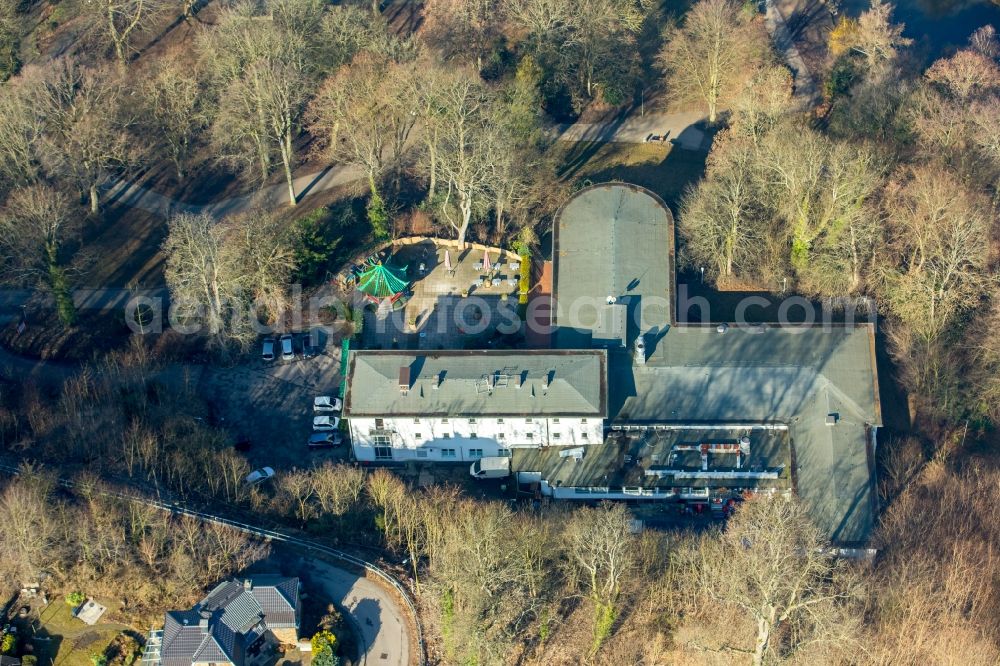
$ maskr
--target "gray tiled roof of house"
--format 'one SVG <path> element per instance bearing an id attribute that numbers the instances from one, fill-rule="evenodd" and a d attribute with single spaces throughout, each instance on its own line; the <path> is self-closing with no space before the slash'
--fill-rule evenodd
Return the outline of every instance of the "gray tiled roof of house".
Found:
<path id="1" fill-rule="evenodd" d="M 606 299 L 612 297 L 627 308 L 629 325 L 633 328 L 641 321 L 643 330 L 635 329 L 622 344 L 629 344 L 636 334 L 658 330 L 670 322 L 672 307 L 672 250 L 673 220 L 670 210 L 655 194 L 637 186 L 621 183 L 607 183 L 588 187 L 578 192 L 560 211 L 555 222 L 554 265 L 557 312 L 555 317 L 557 346 L 564 348 L 587 348 L 594 344 L 612 344 L 609 323 L 612 319 Z"/>
<path id="2" fill-rule="evenodd" d="M 382 416 L 531 415 L 572 415 L 605 417 L 607 412 L 606 353 L 602 350 L 562 351 L 526 351 L 461 350 L 418 353 L 407 351 L 355 351 L 350 355 L 348 388 L 344 409 L 345 416 Z M 400 391 L 401 369 L 408 378 L 408 391 Z M 489 390 L 489 381 L 495 388 Z"/>
<path id="3" fill-rule="evenodd" d="M 186 666 L 194 662 L 231 663 L 240 666 L 244 661 L 245 648 L 261 633 L 254 629 L 263 622 L 263 626 L 269 628 L 298 627 L 298 579 L 267 575 L 241 580 L 233 580 L 220 583 L 193 609 L 186 611 L 171 611 L 166 614 L 161 655 L 163 666 Z"/>

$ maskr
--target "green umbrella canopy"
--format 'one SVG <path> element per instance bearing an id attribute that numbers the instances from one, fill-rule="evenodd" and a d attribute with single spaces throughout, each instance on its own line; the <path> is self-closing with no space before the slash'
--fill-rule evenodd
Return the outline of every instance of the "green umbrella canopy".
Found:
<path id="1" fill-rule="evenodd" d="M 404 291 L 408 285 L 407 281 L 400 277 L 394 269 L 380 262 L 371 265 L 360 275 L 358 287 L 362 292 L 375 299 L 380 299 L 390 298 Z"/>

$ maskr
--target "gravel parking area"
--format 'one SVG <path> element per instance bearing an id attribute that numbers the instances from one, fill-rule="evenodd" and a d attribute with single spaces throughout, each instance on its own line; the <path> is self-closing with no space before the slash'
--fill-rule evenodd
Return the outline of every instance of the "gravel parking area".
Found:
<path id="1" fill-rule="evenodd" d="M 219 425 L 226 427 L 240 440 L 250 440 L 250 449 L 244 453 L 255 467 L 266 465 L 279 469 L 311 466 L 326 460 L 339 460 L 349 457 L 349 447 L 346 442 L 336 449 L 308 451 L 307 440 L 312 433 L 313 399 L 319 395 L 338 395 L 341 382 L 339 340 L 329 339 L 317 356 L 305 359 L 297 352 L 295 360 L 263 362 L 260 358 L 232 367 L 209 367 L 204 370 L 199 385 L 202 396 L 212 405 L 213 414 Z"/>

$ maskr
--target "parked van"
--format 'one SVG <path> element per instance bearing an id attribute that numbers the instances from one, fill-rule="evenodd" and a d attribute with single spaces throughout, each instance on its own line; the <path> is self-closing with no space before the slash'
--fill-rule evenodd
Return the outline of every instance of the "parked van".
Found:
<path id="1" fill-rule="evenodd" d="M 484 457 L 473 463 L 470 468 L 470 475 L 476 478 L 484 479 L 487 478 L 504 478 L 510 476 L 510 457 Z"/>

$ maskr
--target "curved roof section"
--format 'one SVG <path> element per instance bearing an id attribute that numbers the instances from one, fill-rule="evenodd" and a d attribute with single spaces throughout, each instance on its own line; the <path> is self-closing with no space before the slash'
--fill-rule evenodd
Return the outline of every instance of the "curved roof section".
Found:
<path id="1" fill-rule="evenodd" d="M 592 344 L 611 344 L 603 329 L 609 318 L 608 301 L 610 296 L 628 308 L 628 337 L 619 343 L 626 344 L 639 334 L 656 333 L 670 324 L 673 307 L 673 218 L 669 209 L 657 195 L 641 187 L 622 183 L 607 183 L 583 188 L 559 211 L 555 223 L 554 255 L 557 345 L 562 348 L 588 347 Z"/>

